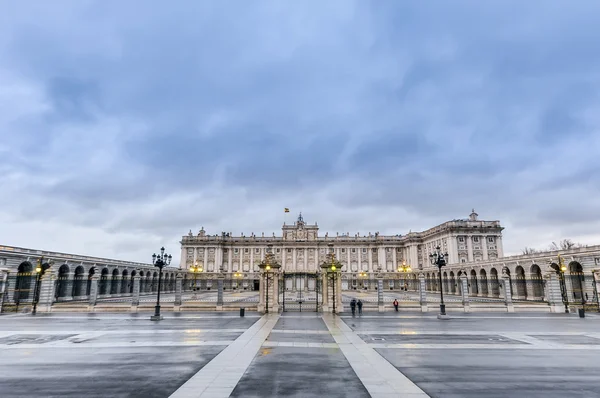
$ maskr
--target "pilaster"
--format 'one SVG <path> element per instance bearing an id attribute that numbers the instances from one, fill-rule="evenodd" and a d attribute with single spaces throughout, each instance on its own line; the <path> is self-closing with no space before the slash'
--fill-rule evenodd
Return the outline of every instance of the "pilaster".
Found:
<path id="1" fill-rule="evenodd" d="M 176 275 L 175 288 L 175 296 L 174 307 L 174 311 L 180 311 L 180 308 L 182 304 L 182 286 L 183 276 L 182 274 L 178 274 Z"/>

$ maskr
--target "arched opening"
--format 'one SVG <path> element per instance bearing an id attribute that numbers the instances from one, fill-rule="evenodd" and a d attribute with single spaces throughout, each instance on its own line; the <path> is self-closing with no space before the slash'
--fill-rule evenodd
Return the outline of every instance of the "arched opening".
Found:
<path id="1" fill-rule="evenodd" d="M 444 272 L 443 275 L 443 289 L 445 293 L 448 293 L 449 291 L 449 283 L 448 276 L 447 272 Z"/>
<path id="2" fill-rule="evenodd" d="M 69 272 L 70 270 L 68 264 L 63 264 L 59 269 L 57 283 L 56 281 L 55 298 L 58 300 L 62 300 L 69 297 L 69 292 L 72 292 L 71 282 L 69 279 Z"/>
<path id="3" fill-rule="evenodd" d="M 136 271 L 134 269 L 131 273 L 131 275 L 129 287 L 129 293 L 133 294 L 134 286 L 134 279 L 136 275 Z"/>
<path id="4" fill-rule="evenodd" d="M 488 296 L 489 294 L 487 276 L 485 269 L 481 269 L 479 274 L 479 278 L 482 296 Z"/>
<path id="5" fill-rule="evenodd" d="M 95 273 L 95 268 L 93 267 L 89 269 L 88 276 L 86 291 L 86 295 L 89 296 L 91 292 L 91 285 L 92 279 Z"/>
<path id="6" fill-rule="evenodd" d="M 115 268 L 112 273 L 110 295 L 116 294 L 119 292 L 120 286 L 119 281 L 120 283 L 120 277 L 118 269 Z"/>
<path id="7" fill-rule="evenodd" d="M 540 267 L 536 264 L 533 264 L 530 269 L 530 280 L 531 280 L 533 299 L 541 299 L 544 295 L 544 288 L 542 275 Z"/>
<path id="8" fill-rule="evenodd" d="M 462 271 L 458 271 L 457 275 L 456 286 L 456 290 L 458 295 L 462 295 L 462 277 L 463 273 Z M 467 287 L 467 295 L 468 293 L 468 285 Z M 468 278 L 467 281 L 468 283 Z"/>
<path id="9" fill-rule="evenodd" d="M 456 294 L 457 289 L 457 286 L 454 273 L 452 270 L 450 273 L 450 293 L 455 294 Z"/>
<path id="10" fill-rule="evenodd" d="M 130 282 L 128 278 L 128 272 L 127 270 L 123 270 L 122 272 L 121 281 L 120 293 L 123 294 L 124 294 L 128 293 L 130 288 L 129 286 Z"/>
<path id="11" fill-rule="evenodd" d="M 479 289 L 477 277 L 477 274 L 475 270 L 471 270 L 471 283 L 470 281 L 471 287 L 470 285 L 471 291 L 471 295 L 479 295 Z"/>
<path id="12" fill-rule="evenodd" d="M 569 276 L 571 287 L 573 300 L 579 302 L 585 302 L 584 291 L 584 284 L 585 278 L 583 272 L 583 268 L 580 263 L 574 261 L 569 264 Z"/>
<path id="13" fill-rule="evenodd" d="M 154 272 L 152 276 L 151 289 L 152 292 L 157 292 L 158 290 L 158 273 L 156 272 Z M 165 291 L 164 290 L 164 286 L 161 286 L 161 290 Z M 163 284 L 161 281 L 161 285 Z"/>
<path id="14" fill-rule="evenodd" d="M 33 266 L 28 262 L 24 262 L 19 265 L 17 272 L 15 284 L 14 296 L 13 296 L 15 303 L 17 303 L 31 299 L 33 297 L 33 293 L 36 276 L 33 271 Z"/>
<path id="15" fill-rule="evenodd" d="M 498 298 L 500 295 L 500 289 L 497 270 L 495 268 L 491 268 L 490 273 L 490 280 L 492 297 L 494 297 Z"/>
<path id="16" fill-rule="evenodd" d="M 85 271 L 84 267 L 80 265 L 75 270 L 73 288 L 72 295 L 74 298 L 82 296 L 84 296 L 85 276 Z"/>
<path id="17" fill-rule="evenodd" d="M 108 294 L 109 272 L 108 268 L 104 268 L 101 272 L 101 274 L 99 284 L 99 295 L 106 295 Z"/>
<path id="18" fill-rule="evenodd" d="M 515 270 L 516 275 L 515 278 L 514 284 L 516 285 L 516 290 L 517 298 L 526 299 L 527 297 L 527 288 L 526 283 L 525 272 L 522 266 L 517 266 Z"/>

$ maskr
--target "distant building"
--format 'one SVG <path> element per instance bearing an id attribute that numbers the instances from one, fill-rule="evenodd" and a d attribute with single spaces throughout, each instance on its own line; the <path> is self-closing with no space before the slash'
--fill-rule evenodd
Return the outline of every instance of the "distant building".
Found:
<path id="1" fill-rule="evenodd" d="M 181 268 L 188 269 L 194 264 L 201 265 L 205 273 L 222 272 L 231 273 L 240 272 L 252 274 L 259 271 L 258 264 L 263 260 L 268 245 L 272 245 L 276 260 L 286 273 L 312 273 L 318 271 L 321 263 L 325 261 L 329 243 L 333 245 L 337 259 L 344 265 L 342 272 L 347 273 L 363 272 L 369 274 L 380 272 L 394 272 L 403 261 L 414 269 L 426 270 L 434 267 L 430 265 L 428 256 L 439 245 L 443 251 L 449 253 L 449 265 L 471 262 L 494 260 L 503 256 L 502 232 L 503 228 L 498 221 L 483 221 L 478 219 L 478 214 L 473 210 L 469 218 L 449 221 L 422 232 L 411 232 L 406 235 L 385 236 L 375 232 L 362 237 L 359 233 L 352 235 L 350 233 L 319 236 L 319 228 L 317 224 L 307 224 L 301 213 L 292 225 L 283 224 L 281 236 L 249 235 L 234 236 L 229 232 L 211 236 L 202 228 L 196 236 L 191 233 L 181 239 Z"/>

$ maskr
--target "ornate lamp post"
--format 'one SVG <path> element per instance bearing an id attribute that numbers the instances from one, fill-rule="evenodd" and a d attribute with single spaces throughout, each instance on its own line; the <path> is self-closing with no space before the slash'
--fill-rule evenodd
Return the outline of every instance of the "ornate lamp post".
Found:
<path id="1" fill-rule="evenodd" d="M 337 277 L 343 266 L 340 262 L 336 260 L 333 244 L 328 244 L 329 249 L 328 260 L 324 262 L 321 266 L 322 271 L 325 275 L 327 284 L 326 282 L 325 288 L 327 285 L 330 278 L 332 281 L 333 311 L 334 315 L 336 312 L 336 295 L 335 291 L 336 287 Z"/>
<path id="2" fill-rule="evenodd" d="M 558 268 L 557 273 L 559 278 L 562 300 L 565 307 L 565 313 L 569 313 L 569 307 L 568 294 L 565 279 L 565 273 L 568 267 L 564 263 L 562 257 L 558 253 Z"/>
<path id="3" fill-rule="evenodd" d="M 36 279 L 35 283 L 33 300 L 32 315 L 35 315 L 37 311 L 37 305 L 39 301 L 40 280 L 44 270 L 43 269 L 43 261 L 44 257 L 42 256 L 38 261 L 38 262 L 35 269 L 36 275 Z"/>
<path id="4" fill-rule="evenodd" d="M 412 269 L 410 265 L 406 264 L 406 262 L 404 259 L 401 264 L 398 265 L 397 271 L 402 274 L 407 274 L 412 272 Z M 407 284 L 405 276 L 403 276 L 403 278 L 405 290 L 406 292 L 408 289 L 408 284 Z"/>
<path id="5" fill-rule="evenodd" d="M 447 264 L 448 257 L 448 253 L 442 253 L 440 246 L 437 246 L 435 252 L 429 255 L 430 259 L 432 265 L 438 266 L 439 281 L 440 289 L 440 315 L 446 315 L 445 309 L 445 305 L 443 299 L 443 289 L 441 272 L 442 268 Z"/>
<path id="6" fill-rule="evenodd" d="M 274 254 L 272 252 L 272 245 L 268 245 L 266 251 L 264 260 L 258 265 L 261 270 L 264 277 L 265 295 L 265 313 L 269 313 L 269 290 L 270 282 L 274 279 L 273 271 L 275 271 L 281 267 L 281 265 L 277 263 L 274 258 Z M 278 294 L 275 291 L 274 294 Z"/>
<path id="7" fill-rule="evenodd" d="M 162 280 L 162 272 L 163 268 L 171 263 L 172 256 L 165 253 L 165 247 L 161 247 L 159 255 L 153 254 L 152 256 L 153 262 L 152 260 L 153 265 L 159 268 L 159 276 L 157 296 L 157 300 L 155 308 L 155 312 L 153 316 L 151 316 L 151 320 L 158 321 L 164 318 L 160 315 L 160 296 Z"/>
<path id="8" fill-rule="evenodd" d="M 197 281 L 198 273 L 199 273 L 203 272 L 203 268 L 202 265 L 199 265 L 197 260 L 194 265 L 190 268 L 194 275 L 194 284 L 193 289 L 194 293 L 192 298 L 195 299 L 197 298 Z"/>

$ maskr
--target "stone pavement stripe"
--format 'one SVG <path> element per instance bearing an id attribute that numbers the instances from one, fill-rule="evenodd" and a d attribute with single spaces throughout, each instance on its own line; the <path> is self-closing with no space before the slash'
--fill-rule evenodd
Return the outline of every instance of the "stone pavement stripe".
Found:
<path id="1" fill-rule="evenodd" d="M 201 346 L 214 346 L 229 345 L 233 343 L 233 340 L 223 340 L 221 341 L 200 341 L 178 342 L 150 342 L 132 343 L 128 342 L 118 343 L 79 343 L 51 342 L 40 344 L 10 344 L 8 345 L 0 344 L 0 348 L 3 350 L 10 349 L 35 349 L 35 350 L 47 348 L 64 348 L 75 349 L 79 348 L 83 349 L 96 348 L 127 348 L 150 347 Z"/>
<path id="2" fill-rule="evenodd" d="M 372 348 L 397 349 L 467 349 L 472 350 L 476 349 L 483 350 L 564 350 L 600 350 L 600 345 L 566 344 L 558 345 L 553 345 L 549 344 L 545 345 L 517 344 L 461 344 L 390 344 L 372 343 L 367 345 Z"/>
<path id="3" fill-rule="evenodd" d="M 248 329 L 205 329 L 201 328 L 187 329 L 172 329 L 162 330 L 140 329 L 125 329 L 101 331 L 93 331 L 77 330 L 65 328 L 59 331 L 55 330 L 51 331 L 36 330 L 23 332 L 22 330 L 4 331 L 0 331 L 0 337 L 4 337 L 5 335 L 18 334 L 37 335 L 35 334 L 52 335 L 75 334 L 81 334 L 97 336 L 105 335 L 132 334 L 170 334 L 170 335 L 179 333 L 184 334 L 209 333 L 243 333 Z"/>
<path id="4" fill-rule="evenodd" d="M 379 330 L 375 331 L 371 330 L 356 330 L 355 332 L 360 335 L 405 335 L 409 336 L 422 335 L 435 335 L 462 336 L 469 335 L 476 336 L 483 335 L 500 334 L 507 335 L 511 334 L 519 335 L 538 334 L 542 332 L 520 332 L 516 333 L 511 331 L 503 331 L 495 329 L 494 331 L 444 331 L 440 330 L 426 331 L 419 330 L 418 332 L 411 331 L 407 332 L 399 331 L 383 331 Z M 590 335 L 594 333 L 576 332 L 548 332 L 544 331 L 543 335 L 570 336 L 577 336 Z"/>
<path id="5" fill-rule="evenodd" d="M 205 397 L 229 397 L 237 384 L 263 344 L 277 322 L 280 316 L 279 314 L 269 314 L 264 316 L 214 358 L 197 373 L 193 376 L 170 396 L 174 398 Z"/>
<path id="6" fill-rule="evenodd" d="M 368 391 L 373 397 L 384 396 L 418 397 L 425 398 L 429 396 L 399 371 L 357 335 L 340 319 L 331 314 L 323 314 L 323 320 L 346 358 L 363 384 Z"/>
<path id="7" fill-rule="evenodd" d="M 319 348 L 338 348 L 338 344 L 334 343 L 309 342 L 283 342 L 265 341 L 262 346 L 265 347 L 296 347 Z"/>
<path id="8" fill-rule="evenodd" d="M 330 333 L 329 331 L 323 330 L 287 330 L 275 329 L 271 331 L 271 333 L 275 333 L 294 334 L 318 334 L 329 335 Z"/>
<path id="9" fill-rule="evenodd" d="M 92 319 L 99 320 L 115 320 L 138 321 L 149 321 L 152 314 L 149 312 L 137 318 L 129 317 L 96 316 L 99 313 L 94 313 L 95 316 L 50 316 L 51 319 L 84 320 Z M 181 321 L 197 319 L 221 319 L 242 318 L 238 315 L 214 316 L 206 315 L 208 316 L 169 316 L 169 313 L 162 313 L 164 320 L 176 320 Z M 21 318 L 21 320 L 29 319 L 30 320 L 41 319 L 30 315 Z M 260 318 L 263 316 L 250 314 L 244 316 L 247 318 Z M 0 321 L 5 317 L 6 316 L 1 316 Z"/>

